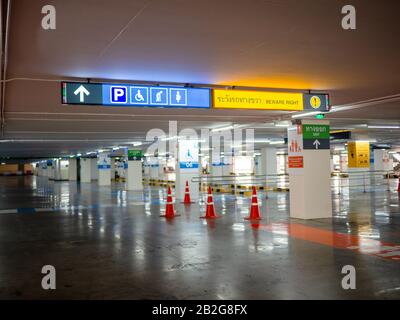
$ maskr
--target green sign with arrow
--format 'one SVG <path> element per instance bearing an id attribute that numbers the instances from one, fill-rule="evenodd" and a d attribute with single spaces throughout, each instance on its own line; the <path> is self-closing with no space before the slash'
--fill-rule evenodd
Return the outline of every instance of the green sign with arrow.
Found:
<path id="1" fill-rule="evenodd" d="M 313 150 L 330 149 L 330 129 L 329 125 L 311 124 L 303 124 L 302 128 L 303 132 L 303 146 L 304 150 Z"/>
<path id="2" fill-rule="evenodd" d="M 128 159 L 129 161 L 142 160 L 143 156 L 143 151 L 141 150 L 128 150 Z"/>

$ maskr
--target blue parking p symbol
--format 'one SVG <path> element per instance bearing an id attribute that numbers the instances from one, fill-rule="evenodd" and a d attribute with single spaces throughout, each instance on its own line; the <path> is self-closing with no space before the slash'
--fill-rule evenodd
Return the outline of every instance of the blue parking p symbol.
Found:
<path id="1" fill-rule="evenodd" d="M 123 104 L 127 103 L 128 98 L 127 97 L 127 87 L 123 86 L 111 86 L 110 89 L 110 102 L 113 103 L 123 103 Z"/>

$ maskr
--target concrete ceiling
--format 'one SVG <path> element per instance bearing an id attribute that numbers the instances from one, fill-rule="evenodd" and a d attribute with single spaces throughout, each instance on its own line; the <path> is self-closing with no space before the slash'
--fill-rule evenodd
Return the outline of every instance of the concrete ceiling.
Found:
<path id="1" fill-rule="evenodd" d="M 349 105 L 374 99 L 372 104 L 333 113 L 329 117 L 335 127 L 368 124 L 400 124 L 400 99 L 384 100 L 387 96 L 400 95 L 400 25 L 398 21 L 400 6 L 399 1 L 350 1 L 357 9 L 357 30 L 347 32 L 341 28 L 341 8 L 349 1 L 313 0 L 247 0 L 149 0 L 52 0 L 11 0 L 7 77 L 5 108 L 5 128 L 2 140 L 20 139 L 29 141 L 16 143 L 12 141 L 0 143 L 0 156 L 53 156 L 143 139 L 150 128 L 168 129 L 168 120 L 177 120 L 180 128 L 196 128 L 222 126 L 228 123 L 270 123 L 275 120 L 290 118 L 290 113 L 268 111 L 152 109 L 146 108 L 112 108 L 93 106 L 62 106 L 60 100 L 60 80 L 85 80 L 100 81 L 105 79 L 127 81 L 206 84 L 243 87 L 256 87 L 310 90 L 328 92 L 333 105 Z M 57 30 L 46 31 L 41 28 L 41 7 L 47 4 L 55 5 L 57 12 Z M 400 130 L 367 130 L 358 128 L 361 132 L 380 141 L 400 144 Z M 285 129 L 268 128 L 256 128 L 256 136 L 285 137 Z"/>

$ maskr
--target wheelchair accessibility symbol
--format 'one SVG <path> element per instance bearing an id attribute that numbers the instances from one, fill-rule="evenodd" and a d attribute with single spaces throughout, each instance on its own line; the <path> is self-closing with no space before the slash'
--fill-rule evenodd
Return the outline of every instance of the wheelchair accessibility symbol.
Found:
<path id="1" fill-rule="evenodd" d="M 131 88 L 130 86 L 131 92 L 131 104 L 134 104 L 147 105 L 149 101 L 149 91 L 147 87 L 133 86 Z"/>

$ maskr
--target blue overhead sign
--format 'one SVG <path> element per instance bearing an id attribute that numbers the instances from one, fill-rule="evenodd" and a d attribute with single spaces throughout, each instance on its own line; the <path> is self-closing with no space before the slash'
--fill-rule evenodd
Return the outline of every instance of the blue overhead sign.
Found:
<path id="1" fill-rule="evenodd" d="M 93 105 L 114 106 L 137 107 L 154 107 L 177 108 L 210 108 L 211 104 L 211 89 L 203 88 L 176 87 L 168 86 L 153 86 L 134 84 L 102 84 L 84 83 L 62 82 L 62 104 L 69 104 Z"/>

